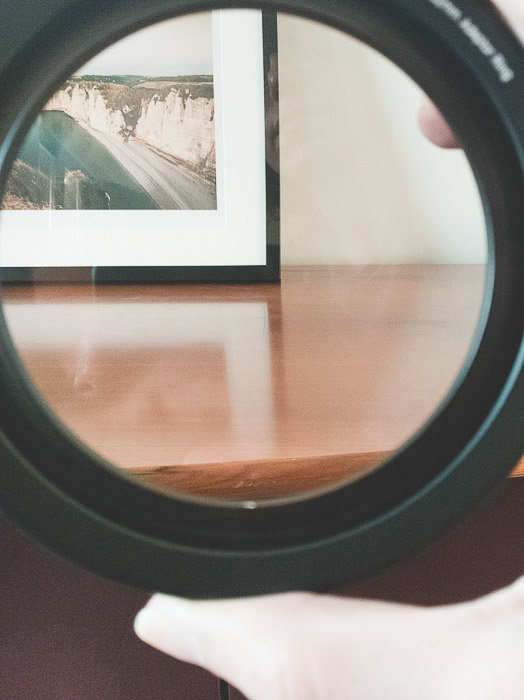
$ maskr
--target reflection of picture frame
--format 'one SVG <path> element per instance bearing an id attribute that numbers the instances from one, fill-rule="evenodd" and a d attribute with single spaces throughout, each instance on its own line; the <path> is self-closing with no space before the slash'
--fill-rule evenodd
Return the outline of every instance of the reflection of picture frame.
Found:
<path id="1" fill-rule="evenodd" d="M 255 424 L 260 445 L 269 444 L 274 430 L 273 415 L 270 319 L 267 298 L 261 295 L 246 301 L 201 302 L 192 294 L 177 301 L 141 297 L 138 301 L 103 297 L 94 302 L 82 297 L 72 301 L 68 298 L 6 303 L 4 309 L 10 332 L 31 370 L 32 380 L 56 415 L 81 439 L 111 462 L 123 467 L 156 467 L 171 463 L 195 463 L 220 460 L 229 461 L 248 445 L 249 455 L 255 449 L 247 439 Z M 98 390 L 94 392 L 96 410 L 85 395 L 68 382 L 66 387 L 49 379 L 49 367 L 60 368 L 78 381 L 109 387 L 110 400 L 100 402 Z M 199 369 L 209 383 L 218 375 L 223 384 L 215 393 L 204 392 L 204 399 L 195 394 L 195 358 L 205 358 Z M 206 437 L 198 445 L 194 443 L 194 425 L 205 425 L 205 415 L 194 413 L 196 424 L 188 418 L 199 404 L 212 416 L 213 431 L 205 430 Z M 164 438 L 151 441 L 149 432 L 152 420 L 156 430 L 164 430 Z M 165 390 L 165 367 L 170 365 L 171 392 Z M 143 364 L 140 372 L 130 372 L 130 367 L 141 355 Z M 138 418 L 128 406 L 137 400 L 142 406 Z M 125 423 L 126 440 L 117 439 Z M 184 357 L 188 358 L 191 371 L 184 371 Z M 110 373 L 112 381 L 104 383 L 104 370 Z M 159 363 L 158 381 L 154 378 L 156 363 Z M 111 427 L 116 419 L 120 428 L 116 432 Z M 191 394 L 189 401 L 183 399 L 185 390 Z M 123 380 L 116 379 L 120 366 Z M 168 400 L 160 410 L 161 397 Z M 150 420 L 144 418 L 151 409 Z M 54 395 L 51 385 L 59 390 Z"/>
<path id="2" fill-rule="evenodd" d="M 267 90 L 268 72 L 276 67 L 277 45 L 276 18 L 275 14 L 244 11 L 214 11 L 211 16 L 212 38 L 212 110 L 215 127 L 214 159 L 214 199 L 208 197 L 205 204 L 188 205 L 177 209 L 168 205 L 156 210 L 134 207 L 103 210 L 105 198 L 111 203 L 111 197 L 97 184 L 94 200 L 103 204 L 83 207 L 61 200 L 61 206 L 32 206 L 23 211 L 3 210 L 1 216 L 0 257 L 2 279 L 6 281 L 185 282 L 218 281 L 275 281 L 279 279 L 279 168 L 274 156 L 275 130 L 275 89 Z M 83 171 L 70 169 L 65 176 L 85 180 Z M 154 79 L 143 77 L 139 87 L 149 87 Z M 273 145 L 272 158 L 265 158 L 270 138 Z M 267 127 L 266 118 L 272 109 L 271 130 Z M 94 80 L 79 72 L 78 81 Z M 64 190 L 64 175 L 61 169 L 59 182 Z M 134 133 L 128 141 L 135 147 L 136 137 Z M 143 31 L 154 32 L 161 25 Z M 119 131 L 119 145 L 125 139 Z M 89 131 L 91 125 L 79 124 Z M 137 34 L 123 41 L 131 42 Z M 146 103 L 142 98 L 142 115 Z M 113 77 L 104 76 L 106 83 Z M 50 111 L 56 109 L 51 101 Z"/>

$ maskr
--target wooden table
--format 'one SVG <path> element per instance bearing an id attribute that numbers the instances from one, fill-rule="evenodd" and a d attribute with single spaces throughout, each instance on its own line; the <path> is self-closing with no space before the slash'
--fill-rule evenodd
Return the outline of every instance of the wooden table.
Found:
<path id="1" fill-rule="evenodd" d="M 459 373 L 471 343 L 480 308 L 484 275 L 483 266 L 385 266 L 284 268 L 281 284 L 251 285 L 103 286 L 69 285 L 12 286 L 3 293 L 10 331 L 36 386 L 62 421 L 92 448 L 113 463 L 162 488 L 230 498 L 258 498 L 287 495 L 362 475 L 383 461 L 429 419 Z M 514 474 L 524 475 L 524 462 Z"/>

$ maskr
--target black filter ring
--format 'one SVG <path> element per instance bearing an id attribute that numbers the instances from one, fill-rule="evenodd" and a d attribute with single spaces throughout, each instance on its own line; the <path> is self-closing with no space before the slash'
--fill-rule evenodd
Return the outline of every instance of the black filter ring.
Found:
<path id="1" fill-rule="evenodd" d="M 489 259 L 483 314 L 471 352 L 458 381 L 432 419 L 387 464 L 359 482 L 293 499 L 258 504 L 218 503 L 187 497 L 176 498 L 141 487 L 81 445 L 51 413 L 27 376 L 2 319 L 0 330 L 0 426 L 2 431 L 0 503 L 10 517 L 44 544 L 74 561 L 111 578 L 149 590 L 156 589 L 191 597 L 225 597 L 294 589 L 319 589 L 363 576 L 430 539 L 471 507 L 517 462 L 523 451 L 524 187 L 524 50 L 490 4 L 472 0 L 443 3 L 432 0 L 291 0 L 256 3 L 174 0 L 99 0 L 73 4 L 24 45 L 0 77 L 2 112 L 0 116 L 0 187 L 4 186 L 12 163 L 28 129 L 51 94 L 88 58 L 123 36 L 154 21 L 186 13 L 221 8 L 259 7 L 269 12 L 288 12 L 317 20 L 358 37 L 390 58 L 426 90 L 452 125 L 468 155 L 482 195 L 488 227 Z M 488 38 L 513 75 L 503 74 L 446 8 L 454 7 Z"/>

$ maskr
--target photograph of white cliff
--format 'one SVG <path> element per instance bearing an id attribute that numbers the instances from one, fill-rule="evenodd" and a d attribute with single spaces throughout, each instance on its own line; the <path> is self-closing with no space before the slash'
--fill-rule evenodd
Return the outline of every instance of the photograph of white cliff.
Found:
<path id="1" fill-rule="evenodd" d="M 163 22 L 136 33 L 105 50 L 73 75 L 50 100 L 30 131 L 11 172 L 2 206 L 3 210 L 213 210 L 217 209 L 213 48 L 213 33 L 211 13 Z"/>

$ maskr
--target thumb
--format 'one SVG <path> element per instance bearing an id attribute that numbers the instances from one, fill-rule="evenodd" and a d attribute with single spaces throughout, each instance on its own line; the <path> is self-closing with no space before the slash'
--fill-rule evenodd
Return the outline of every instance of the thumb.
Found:
<path id="1" fill-rule="evenodd" d="M 135 620 L 135 632 L 140 639 L 159 650 L 183 661 L 200 666 L 231 683 L 251 699 L 304 698 L 306 694 L 301 693 L 298 684 L 304 684 L 304 667 L 306 663 L 300 641 L 300 618 L 304 615 L 311 616 L 311 601 L 315 596 L 308 594 L 287 594 L 239 600 L 193 601 L 156 594 L 138 614 Z"/>
<path id="2" fill-rule="evenodd" d="M 142 640 L 156 648 L 181 660 L 198 665 L 233 684 L 252 700 L 303 700 L 307 698 L 342 698 L 351 693 L 354 698 L 384 697 L 407 698 L 432 697 L 430 667 L 442 677 L 451 644 L 441 632 L 447 629 L 450 616 L 441 610 L 432 611 L 391 604 L 301 593 L 237 600 L 193 602 L 156 594 L 136 618 L 135 631 Z M 437 646 L 441 651 L 442 663 L 438 661 Z M 459 637 L 454 631 L 452 639 Z M 382 672 L 377 674 L 377 664 Z"/>

